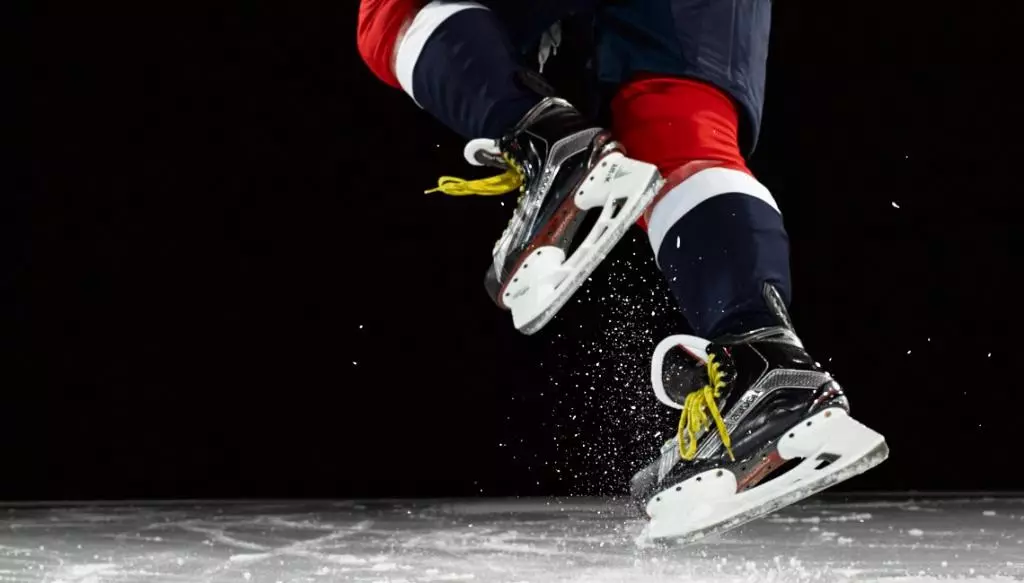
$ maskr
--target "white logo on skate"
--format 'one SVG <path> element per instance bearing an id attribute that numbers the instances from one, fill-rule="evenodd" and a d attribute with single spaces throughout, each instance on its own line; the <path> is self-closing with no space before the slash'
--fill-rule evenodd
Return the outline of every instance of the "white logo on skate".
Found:
<path id="1" fill-rule="evenodd" d="M 621 178 L 630 174 L 630 172 L 618 164 L 613 164 L 609 169 L 604 182 L 609 183 L 613 180 L 617 180 Z"/>

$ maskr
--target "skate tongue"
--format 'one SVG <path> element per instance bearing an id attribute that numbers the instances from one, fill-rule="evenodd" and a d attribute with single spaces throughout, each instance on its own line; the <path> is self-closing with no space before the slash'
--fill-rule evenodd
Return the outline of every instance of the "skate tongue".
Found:
<path id="1" fill-rule="evenodd" d="M 673 335 L 663 339 L 655 349 L 652 360 L 651 379 L 655 394 L 661 403 L 676 409 L 681 409 L 688 394 L 703 387 L 708 381 L 707 368 L 709 341 L 695 336 L 683 335 Z"/>
<path id="2" fill-rule="evenodd" d="M 468 163 L 475 166 L 488 166 L 501 169 L 505 168 L 506 164 L 501 150 L 496 140 L 483 138 L 480 138 L 471 140 L 465 145 L 463 154 Z"/>
<path id="3" fill-rule="evenodd" d="M 661 377 L 665 393 L 669 399 L 678 406 L 682 406 L 688 394 L 700 389 L 707 383 L 707 370 L 705 361 L 696 358 L 683 347 L 678 345 L 665 354 L 661 372 Z"/>
<path id="4" fill-rule="evenodd" d="M 735 372 L 726 347 L 715 345 L 702 338 L 685 335 L 674 335 L 666 338 L 656 347 L 652 363 L 652 382 L 656 396 L 666 405 L 681 410 L 678 428 L 678 442 L 680 457 L 688 461 L 696 456 L 699 440 L 713 424 L 728 453 L 732 457 L 731 440 L 718 407 Z"/>

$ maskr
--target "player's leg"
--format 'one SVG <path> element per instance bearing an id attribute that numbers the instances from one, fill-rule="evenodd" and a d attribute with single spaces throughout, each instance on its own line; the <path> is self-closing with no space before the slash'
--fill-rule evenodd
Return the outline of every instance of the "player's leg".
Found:
<path id="1" fill-rule="evenodd" d="M 788 305 L 790 294 L 788 241 L 778 205 L 767 188 L 754 177 L 743 160 L 757 142 L 762 110 L 771 0 L 630 0 L 609 6 L 602 19 L 601 72 L 605 79 L 624 81 L 612 103 L 613 130 L 632 155 L 656 163 L 670 182 L 645 217 L 650 241 L 660 266 L 688 321 L 699 336 L 712 337 L 771 324 L 774 319 L 762 296 L 763 285 L 772 284 Z"/>
<path id="2" fill-rule="evenodd" d="M 358 29 L 358 46 L 364 61 L 381 80 L 404 91 L 421 107 L 464 138 L 498 138 L 515 125 L 525 114 L 542 100 L 543 96 L 523 84 L 518 52 L 511 42 L 503 24 L 493 12 L 479 3 L 470 1 L 361 0 Z"/>
<path id="3" fill-rule="evenodd" d="M 648 535 L 691 540 L 740 525 L 879 464 L 888 453 L 883 437 L 850 418 L 843 390 L 807 353 L 786 312 L 790 296 L 788 241 L 779 207 L 768 189 L 753 176 L 743 159 L 755 146 L 761 116 L 770 19 L 771 0 L 627 0 L 609 6 L 602 16 L 601 74 L 606 81 L 622 83 L 612 103 L 613 128 L 631 155 L 656 163 L 668 179 L 643 221 L 660 267 L 696 335 L 668 337 L 656 350 L 651 378 L 660 401 L 680 410 L 679 433 L 663 447 L 662 456 L 636 475 L 631 486 L 638 502 L 651 518 Z"/>
<path id="4" fill-rule="evenodd" d="M 604 129 L 596 126 L 569 103 L 545 92 L 544 83 L 532 83 L 503 24 L 511 10 L 528 17 L 552 13 L 556 7 L 576 8 L 593 0 L 551 0 L 514 3 L 508 0 L 500 7 L 506 18 L 475 2 L 434 1 L 423 6 L 363 0 L 360 16 L 360 47 L 367 62 L 381 78 L 403 89 L 422 107 L 470 141 L 465 154 L 471 164 L 496 166 L 506 171 L 499 177 L 468 181 L 445 176 L 436 190 L 450 194 L 501 194 L 519 189 L 522 194 L 512 219 L 493 249 L 493 260 L 485 279 L 488 291 L 499 306 L 511 310 L 515 326 L 526 334 L 536 332 L 553 317 L 652 200 L 659 177 L 653 165 L 626 159 Z M 591 210 L 599 215 L 597 226 L 585 235 L 577 232 L 582 218 Z M 515 32 L 521 37 L 531 18 L 522 18 Z"/>

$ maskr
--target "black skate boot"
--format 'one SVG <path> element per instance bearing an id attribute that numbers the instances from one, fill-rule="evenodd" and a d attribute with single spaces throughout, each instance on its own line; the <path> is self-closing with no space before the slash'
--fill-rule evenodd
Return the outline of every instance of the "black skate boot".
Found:
<path id="1" fill-rule="evenodd" d="M 517 189 L 521 192 L 516 210 L 493 250 L 493 261 L 484 279 L 488 292 L 499 306 L 512 312 L 514 326 L 526 335 L 538 331 L 555 315 L 641 215 L 656 194 L 662 178 L 655 166 L 625 157 L 623 149 L 606 130 L 595 126 L 565 100 L 547 97 L 526 114 L 511 132 L 500 140 L 472 140 L 466 148 L 466 158 L 473 164 L 506 168 L 503 176 L 475 181 L 445 178 L 436 190 L 452 194 L 499 194 Z M 582 219 L 592 210 L 600 213 L 595 224 L 581 241 L 576 238 Z"/>
<path id="2" fill-rule="evenodd" d="M 852 419 L 842 387 L 809 356 L 793 329 L 775 288 L 765 285 L 765 298 L 775 311 L 780 325 L 709 341 L 685 335 L 667 337 L 655 351 L 652 379 L 658 399 L 681 411 L 678 435 L 663 446 L 660 458 L 636 474 L 630 483 L 634 501 L 651 518 L 643 538 L 686 543 L 731 529 L 775 511 L 879 465 L 889 454 L 883 436 Z"/>

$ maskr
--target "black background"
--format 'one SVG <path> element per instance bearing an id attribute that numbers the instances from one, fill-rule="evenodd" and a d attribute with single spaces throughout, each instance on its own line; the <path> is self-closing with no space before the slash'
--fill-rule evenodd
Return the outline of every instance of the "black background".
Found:
<path id="1" fill-rule="evenodd" d="M 5 382 L 0 499 L 39 498 L 453 496 L 617 493 L 673 428 L 674 417 L 656 403 L 646 380 L 650 349 L 666 334 L 684 332 L 639 230 L 632 233 L 561 316 L 538 336 L 522 337 L 482 291 L 482 276 L 492 245 L 507 220 L 514 200 L 423 195 L 440 174 L 463 174 L 462 141 L 416 108 L 410 99 L 373 78 L 355 51 L 355 2 L 324 2 L 105 6 L 85 2 L 35 14 L 32 31 L 31 221 L 24 240 L 10 232 L 16 295 L 11 314 L 29 333 L 7 351 L 24 365 Z M 775 5 L 764 135 L 750 165 L 784 209 L 793 248 L 794 320 L 808 347 L 848 388 L 855 415 L 887 435 L 893 454 L 884 466 L 843 486 L 848 490 L 1023 489 L 1015 474 L 1021 414 L 1018 347 L 1021 192 L 1017 133 L 1019 64 L 1010 27 L 1020 15 L 914 2 L 837 3 L 780 2 Z"/>

